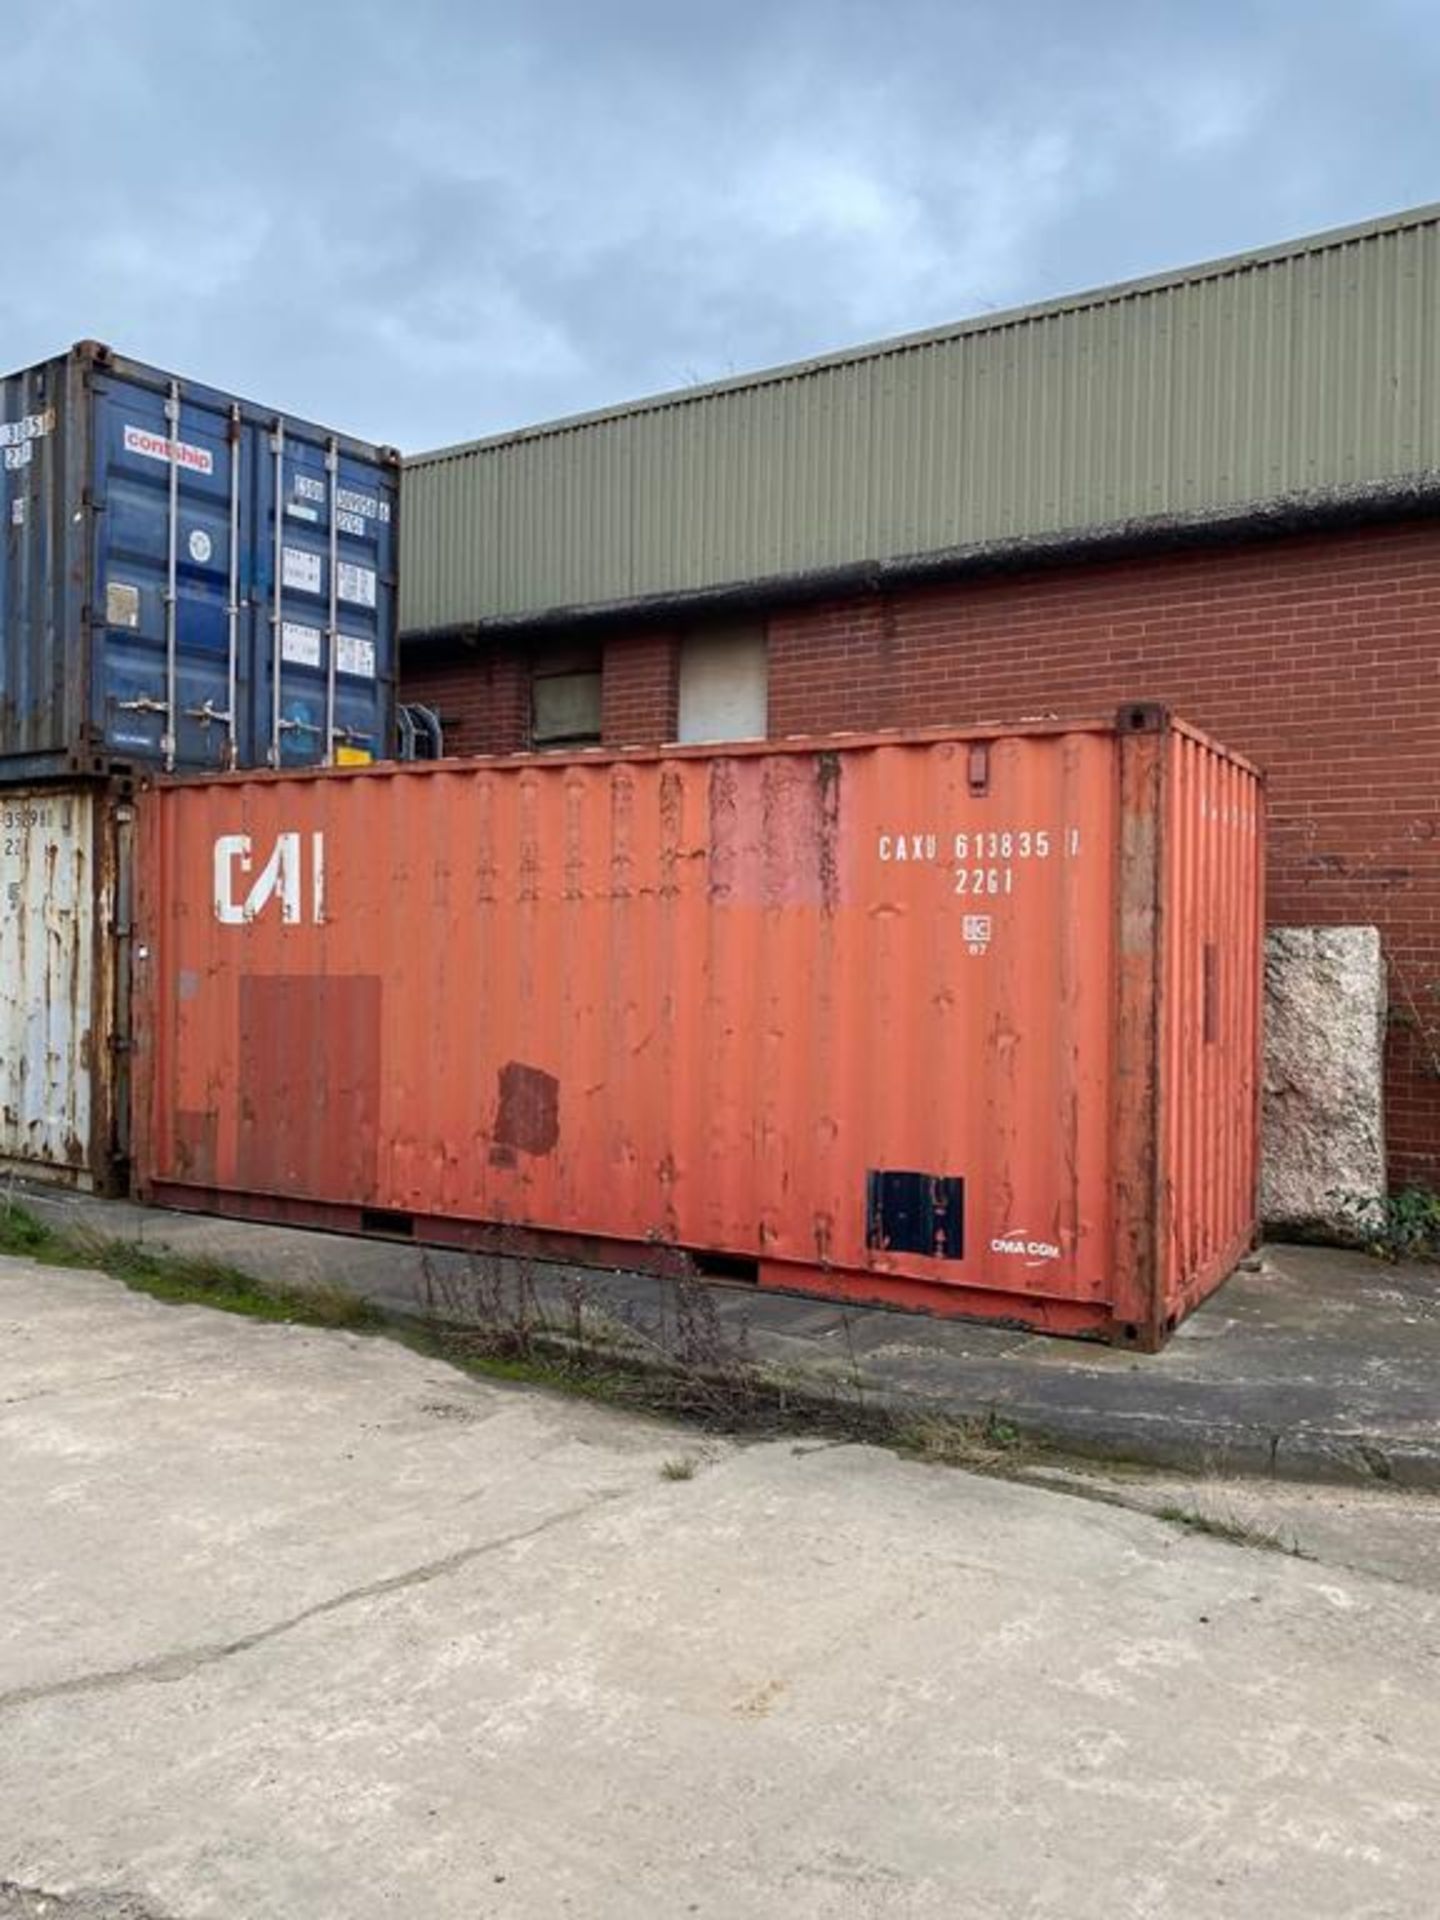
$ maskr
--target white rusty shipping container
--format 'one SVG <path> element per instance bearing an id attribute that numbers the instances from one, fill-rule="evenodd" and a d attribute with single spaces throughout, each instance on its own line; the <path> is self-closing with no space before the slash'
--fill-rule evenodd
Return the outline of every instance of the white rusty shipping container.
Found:
<path id="1" fill-rule="evenodd" d="M 127 1159 L 127 1066 L 130 806 L 103 784 L 85 787 L 0 788 L 0 1155 L 0 1169 L 102 1190 L 124 1183 Z"/>

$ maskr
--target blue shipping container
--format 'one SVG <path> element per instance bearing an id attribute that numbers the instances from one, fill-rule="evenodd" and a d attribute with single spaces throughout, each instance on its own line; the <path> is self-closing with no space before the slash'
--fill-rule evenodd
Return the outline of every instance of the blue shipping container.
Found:
<path id="1" fill-rule="evenodd" d="M 113 773 L 139 767 L 186 771 L 321 764 L 391 756 L 396 670 L 398 456 L 141 365 L 88 341 L 63 356 L 0 381 L 0 781 Z"/>

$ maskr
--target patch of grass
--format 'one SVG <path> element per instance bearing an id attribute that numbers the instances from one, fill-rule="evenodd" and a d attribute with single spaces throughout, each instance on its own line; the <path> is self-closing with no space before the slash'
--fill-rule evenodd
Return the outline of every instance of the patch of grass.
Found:
<path id="1" fill-rule="evenodd" d="M 698 1462 L 692 1457 L 676 1457 L 664 1460 L 659 1470 L 661 1479 L 671 1482 L 683 1482 L 692 1480 L 696 1474 Z"/>
<path id="2" fill-rule="evenodd" d="M 11 1199 L 0 1205 L 0 1251 L 49 1265 L 102 1270 L 133 1290 L 168 1303 L 202 1305 L 262 1321 L 360 1329 L 377 1328 L 383 1319 L 362 1297 L 332 1283 L 301 1289 L 259 1280 L 212 1256 L 178 1253 L 162 1245 L 117 1239 L 77 1230 L 53 1228 Z"/>
<path id="3" fill-rule="evenodd" d="M 1187 1532 L 1220 1539 L 1249 1549 L 1279 1553 L 1294 1557 L 1304 1557 L 1298 1543 L 1292 1538 L 1288 1539 L 1277 1530 L 1253 1525 L 1232 1514 L 1220 1515 L 1173 1503 L 1168 1503 L 1154 1510 L 1155 1517 Z"/>
<path id="4" fill-rule="evenodd" d="M 962 1418 L 943 1414 L 927 1414 L 899 1421 L 892 1440 L 898 1450 L 928 1463 L 993 1470 L 1002 1465 L 1013 1465 L 1025 1446 L 1022 1435 L 1013 1424 L 1002 1419 L 993 1410 L 982 1416 Z"/>
<path id="5" fill-rule="evenodd" d="M 0 1251 L 23 1257 L 42 1258 L 54 1237 L 47 1227 L 26 1210 L 7 1202 L 0 1214 Z"/>

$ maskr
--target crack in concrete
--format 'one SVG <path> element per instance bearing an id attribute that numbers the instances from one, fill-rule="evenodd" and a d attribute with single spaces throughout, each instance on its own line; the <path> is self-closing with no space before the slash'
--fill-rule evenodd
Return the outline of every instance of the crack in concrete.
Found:
<path id="1" fill-rule="evenodd" d="M 181 1681 L 210 1666 L 251 1651 L 314 1621 L 356 1604 L 434 1582 L 486 1556 L 540 1536 L 624 1496 L 628 1489 L 615 1489 L 541 1519 L 530 1526 L 460 1550 L 442 1558 L 335 1595 L 271 1625 L 235 1639 L 153 1657 L 129 1666 L 17 1689 L 0 1696 L 0 1714 L 11 1713 L 41 1702 L 110 1691 L 138 1684 L 165 1684 Z"/>
<path id="2" fill-rule="evenodd" d="M 112 1373 L 96 1375 L 0 1397 L 0 1410 L 25 1406 L 44 1400 L 81 1395 L 122 1382 L 135 1383 L 136 1367 L 132 1364 Z M 147 1361 L 145 1369 L 146 1384 L 156 1381 L 164 1381 L 195 1374 L 193 1362 L 186 1360 L 167 1367 L 158 1367 Z"/>

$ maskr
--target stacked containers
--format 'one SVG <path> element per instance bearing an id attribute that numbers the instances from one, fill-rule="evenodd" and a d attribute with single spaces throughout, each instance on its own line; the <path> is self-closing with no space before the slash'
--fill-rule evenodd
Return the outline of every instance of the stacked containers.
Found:
<path id="1" fill-rule="evenodd" d="M 85 344 L 0 382 L 0 813 L 0 1163 L 105 1184 L 124 1174 L 123 1031 L 126 905 L 127 784 L 139 770 L 196 772 L 365 762 L 391 752 L 396 668 L 397 456 Z"/>
<path id="2" fill-rule="evenodd" d="M 397 456 L 142 366 L 88 343 L 0 383 L 0 536 L 0 781 L 108 774 L 140 767 L 189 771 L 320 764 L 388 756 L 394 704 Z"/>

